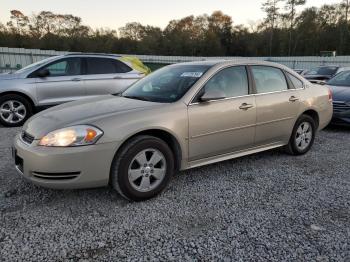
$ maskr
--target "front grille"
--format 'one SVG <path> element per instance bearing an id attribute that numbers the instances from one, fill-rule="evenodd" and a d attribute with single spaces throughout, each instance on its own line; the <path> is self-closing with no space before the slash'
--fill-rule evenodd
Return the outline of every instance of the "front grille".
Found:
<path id="1" fill-rule="evenodd" d="M 54 173 L 38 172 L 32 172 L 32 175 L 37 178 L 47 180 L 70 180 L 76 178 L 80 175 L 80 172 L 59 173 Z"/>
<path id="2" fill-rule="evenodd" d="M 337 101 L 333 101 L 333 108 L 334 112 L 341 112 L 350 110 L 350 105 L 349 105 L 344 102 Z"/>
<path id="3" fill-rule="evenodd" d="M 346 104 L 345 102 L 339 101 L 333 101 L 333 111 L 337 113 L 346 111 L 350 110 L 350 105 Z"/>
<path id="4" fill-rule="evenodd" d="M 33 140 L 34 142 L 34 137 L 27 133 L 28 132 L 22 131 L 21 136 L 21 137 L 24 142 L 28 144 L 32 144 Z"/>

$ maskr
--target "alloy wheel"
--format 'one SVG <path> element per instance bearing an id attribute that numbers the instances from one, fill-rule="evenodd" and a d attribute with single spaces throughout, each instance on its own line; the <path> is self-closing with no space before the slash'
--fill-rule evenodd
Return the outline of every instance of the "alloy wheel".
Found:
<path id="1" fill-rule="evenodd" d="M 25 119 L 27 112 L 26 108 L 23 103 L 17 100 L 9 100 L 0 105 L 0 116 L 6 123 L 13 124 L 19 123 Z"/>
<path id="2" fill-rule="evenodd" d="M 298 149 L 301 151 L 305 150 L 310 144 L 312 140 L 313 136 L 313 130 L 311 125 L 307 122 L 302 122 L 299 126 L 296 133 L 295 139 L 295 143 Z"/>
<path id="3" fill-rule="evenodd" d="M 140 192 L 148 192 L 153 190 L 158 187 L 164 178 L 166 174 L 166 160 L 163 154 L 159 150 L 150 148 L 141 151 L 133 158 L 129 166 L 128 171 L 128 175 L 129 181 L 132 187 L 136 190 Z"/>

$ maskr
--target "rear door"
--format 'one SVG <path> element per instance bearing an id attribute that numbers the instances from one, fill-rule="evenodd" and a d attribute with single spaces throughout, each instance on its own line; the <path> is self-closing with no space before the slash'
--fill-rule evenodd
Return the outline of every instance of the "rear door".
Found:
<path id="1" fill-rule="evenodd" d="M 69 58 L 63 58 L 53 62 L 43 67 L 32 73 L 30 77 L 36 78 L 36 84 L 37 98 L 39 105 L 54 105 L 83 98 L 85 95 L 85 91 L 84 86 L 82 81 L 82 62 L 81 58 L 77 57 L 71 57 Z M 46 77 L 38 77 L 36 74 L 38 71 L 43 69 L 47 69 L 49 71 L 49 75 Z"/>
<path id="2" fill-rule="evenodd" d="M 85 60 L 86 71 L 84 77 L 83 77 L 86 90 L 87 96 L 93 96 L 118 93 L 124 90 L 141 77 L 138 73 L 134 71 L 128 66 L 115 58 L 90 57 L 86 57 Z"/>
<path id="3" fill-rule="evenodd" d="M 283 71 L 278 68 L 267 66 L 262 66 L 250 66 L 256 89 L 257 122 L 255 143 L 257 146 L 278 143 L 284 143 L 288 140 L 299 112 L 300 106 L 300 97 L 299 90 L 293 87 Z"/>

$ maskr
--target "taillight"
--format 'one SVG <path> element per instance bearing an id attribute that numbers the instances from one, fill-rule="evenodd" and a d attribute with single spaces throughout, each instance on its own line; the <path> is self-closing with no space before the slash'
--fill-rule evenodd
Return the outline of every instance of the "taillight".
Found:
<path id="1" fill-rule="evenodd" d="M 330 89 L 329 87 L 328 89 L 328 93 L 329 101 L 332 101 L 333 99 L 333 95 L 331 90 Z"/>

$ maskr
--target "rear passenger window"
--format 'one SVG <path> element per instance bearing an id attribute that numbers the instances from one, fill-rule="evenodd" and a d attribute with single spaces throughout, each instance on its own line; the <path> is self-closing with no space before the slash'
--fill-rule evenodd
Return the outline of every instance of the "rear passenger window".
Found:
<path id="1" fill-rule="evenodd" d="M 277 68 L 265 66 L 252 66 L 252 71 L 256 86 L 257 92 L 258 93 L 264 93 L 280 91 L 287 90 L 288 88 L 287 82 L 285 76 L 281 70 Z"/>
<path id="2" fill-rule="evenodd" d="M 293 85 L 296 89 L 300 89 L 303 88 L 303 82 L 296 77 L 289 73 L 287 73 L 287 74 Z"/>
<path id="3" fill-rule="evenodd" d="M 226 98 L 248 95 L 248 80 L 246 71 L 245 66 L 235 66 L 237 67 L 232 67 L 224 69 L 219 72 L 215 75 L 206 83 L 205 87 L 205 91 L 212 90 L 217 90 L 225 94 Z"/>
<path id="4" fill-rule="evenodd" d="M 117 60 L 113 60 L 116 67 L 117 73 L 124 73 L 132 71 L 132 69 L 127 65 L 122 62 L 121 62 Z"/>
<path id="5" fill-rule="evenodd" d="M 123 63 L 115 59 L 107 58 L 99 58 L 95 57 L 97 58 L 88 58 L 86 59 L 87 63 L 87 74 L 108 74 L 121 73 L 125 73 L 131 71 L 131 68 L 126 65 Z"/>

